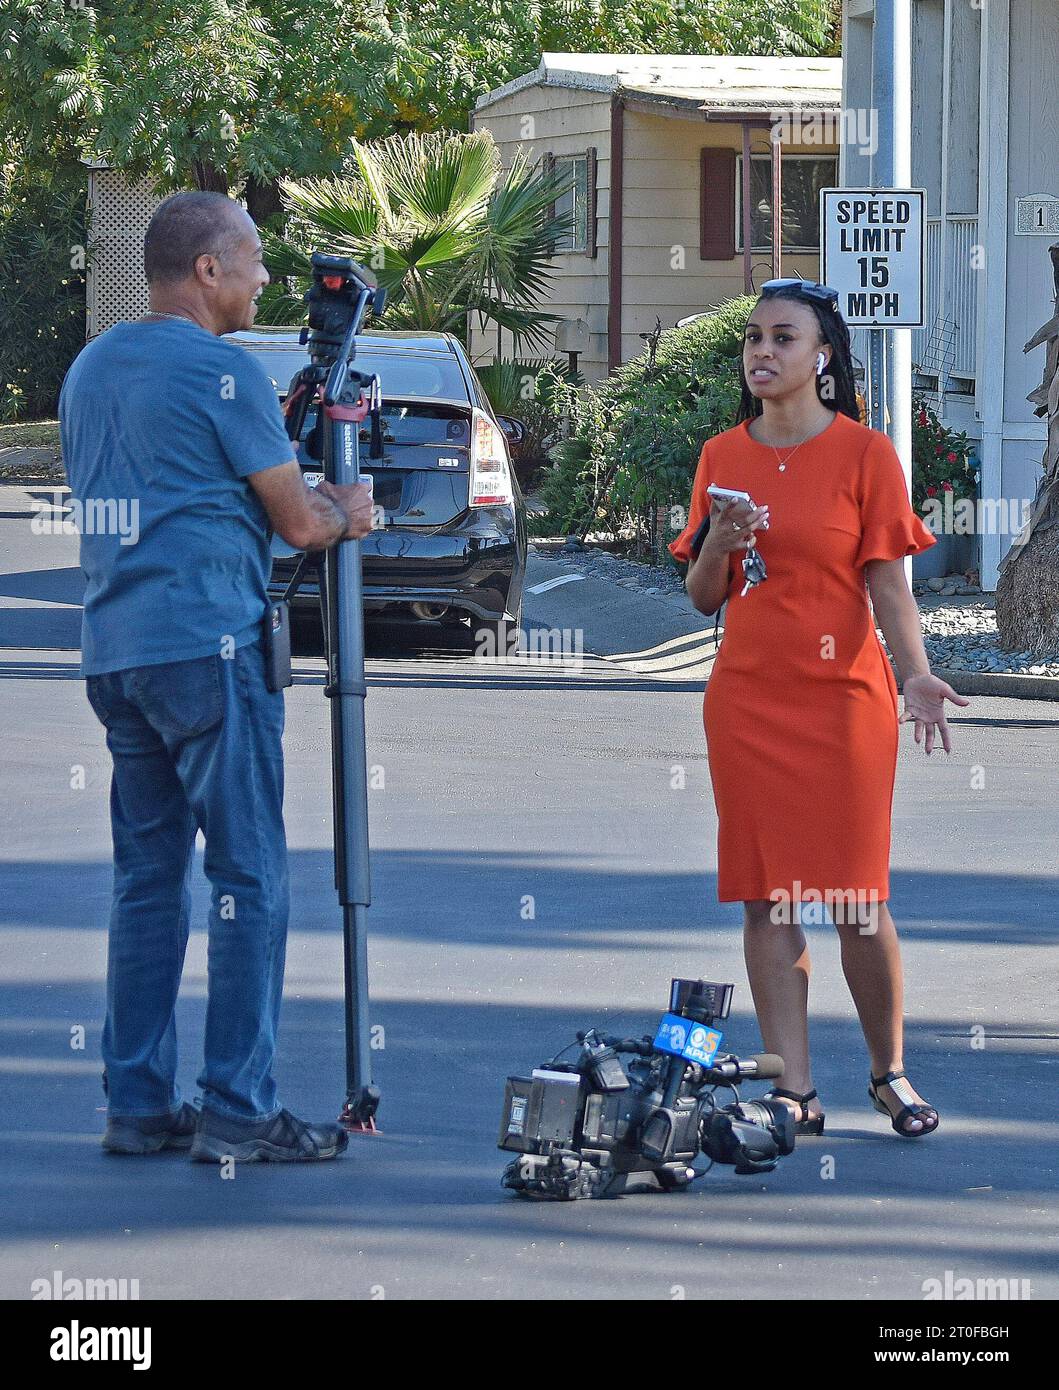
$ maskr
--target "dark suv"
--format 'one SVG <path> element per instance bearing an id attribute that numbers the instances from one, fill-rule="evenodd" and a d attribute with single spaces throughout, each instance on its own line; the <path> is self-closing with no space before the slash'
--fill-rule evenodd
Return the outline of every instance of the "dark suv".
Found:
<path id="1" fill-rule="evenodd" d="M 448 333 L 367 331 L 357 338 L 356 369 L 378 374 L 382 388 L 382 457 L 370 458 L 371 431 L 367 420 L 360 434 L 360 468 L 373 476 L 374 501 L 384 520 L 362 543 L 365 612 L 425 620 L 458 621 L 469 617 L 476 644 L 497 643 L 491 650 L 512 649 L 520 622 L 527 544 L 525 505 L 511 462 L 506 433 L 517 439 L 520 422 L 497 418 L 459 342 Z M 282 399 L 294 374 L 308 361 L 295 329 L 262 327 L 229 335 L 262 364 Z M 270 593 L 280 597 L 293 573 L 297 557 L 276 538 Z M 318 596 L 315 581 L 300 588 L 295 606 L 317 608 Z M 303 455 L 300 460 L 308 480 L 317 481 L 320 465 Z M 315 417 L 310 411 L 303 436 L 307 436 Z"/>

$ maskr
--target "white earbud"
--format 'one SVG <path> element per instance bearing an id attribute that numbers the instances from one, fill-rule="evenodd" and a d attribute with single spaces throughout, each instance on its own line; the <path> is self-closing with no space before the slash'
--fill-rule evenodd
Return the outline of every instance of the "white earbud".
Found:
<path id="1" fill-rule="evenodd" d="M 821 352 L 818 354 L 816 366 L 816 373 L 818 377 L 822 375 L 826 365 L 826 359 L 824 354 Z"/>

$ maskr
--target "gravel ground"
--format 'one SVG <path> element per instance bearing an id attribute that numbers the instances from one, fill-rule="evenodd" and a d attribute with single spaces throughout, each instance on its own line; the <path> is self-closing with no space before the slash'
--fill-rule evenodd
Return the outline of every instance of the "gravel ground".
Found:
<path id="1" fill-rule="evenodd" d="M 1040 656 L 1028 651 L 1005 652 L 999 648 L 993 594 L 983 594 L 972 598 L 919 599 L 925 646 L 932 666 L 991 673 L 1012 673 L 1059 677 L 1059 653 Z"/>
<path id="2" fill-rule="evenodd" d="M 1042 657 L 1027 651 L 1005 652 L 999 648 L 993 594 L 938 595 L 917 583 L 914 587 L 921 614 L 926 651 L 932 666 L 979 672 L 1040 675 L 1059 678 L 1059 652 Z M 569 546 L 560 542 L 537 542 L 534 548 L 540 557 L 562 565 L 564 569 L 602 578 L 643 594 L 666 594 L 683 592 L 683 580 L 674 569 L 657 567 L 616 556 L 595 546 Z M 952 580 L 967 585 L 964 575 Z"/>
<path id="3" fill-rule="evenodd" d="M 14 447 L 0 446 L 0 482 L 7 484 L 23 484 L 38 485 L 42 483 L 54 483 L 65 486 L 66 479 L 60 453 L 57 447 L 44 446 Z"/>

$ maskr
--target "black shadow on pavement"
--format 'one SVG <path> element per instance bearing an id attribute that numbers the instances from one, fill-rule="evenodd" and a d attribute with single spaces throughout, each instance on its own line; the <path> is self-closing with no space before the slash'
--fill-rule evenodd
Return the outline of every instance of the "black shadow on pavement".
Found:
<path id="1" fill-rule="evenodd" d="M 120 1253 L 121 1235 L 197 1235 L 195 1269 L 166 1269 L 144 1278 L 143 1298 L 164 1297 L 173 1279 L 195 1279 L 207 1297 L 260 1296 L 259 1287 L 288 1279 L 286 1296 L 356 1296 L 355 1286 L 322 1289 L 313 1268 L 312 1243 L 299 1268 L 254 1269 L 238 1259 L 239 1242 L 248 1231 L 319 1243 L 320 1254 L 345 1252 L 338 1281 L 368 1269 L 353 1258 L 370 1243 L 378 1261 L 421 1250 L 420 1287 L 433 1288 L 465 1271 L 447 1267 L 448 1250 L 476 1250 L 481 1271 L 516 1260 L 528 1240 L 577 1236 L 582 1254 L 599 1262 L 604 1279 L 636 1278 L 639 1261 L 670 1256 L 675 1268 L 723 1293 L 729 1260 L 761 1260 L 768 1276 L 804 1241 L 824 1271 L 836 1260 L 853 1262 L 863 1273 L 911 1250 L 928 1275 L 949 1266 L 1035 1279 L 1055 1274 L 1044 1230 L 1028 1213 L 1054 1184 L 1055 1140 L 1025 1122 L 1040 1108 L 1040 1056 L 1015 1047 L 973 1054 L 938 1039 L 962 1019 L 919 1020 L 908 1029 L 916 1083 L 940 1110 L 942 1128 L 922 1143 L 900 1141 L 868 1106 L 863 1046 L 855 1022 L 825 1017 L 813 1019 L 816 1082 L 829 1107 L 851 1107 L 864 1118 L 820 1141 L 803 1141 L 775 1172 L 754 1180 L 717 1168 L 687 1195 L 633 1195 L 617 1202 L 546 1206 L 520 1202 L 497 1186 L 505 1158 L 495 1147 L 504 1075 L 541 1063 L 591 1022 L 634 1036 L 654 1026 L 654 1015 L 585 1010 L 571 997 L 540 1005 L 382 1002 L 372 1012 L 386 1034 L 374 1071 L 383 1091 L 380 1138 L 352 1140 L 347 1155 L 331 1165 L 239 1167 L 233 1181 L 176 1153 L 143 1160 L 108 1157 L 97 1147 L 104 1120 L 97 1071 L 100 989 L 66 986 L 0 991 L 5 1016 L 19 1021 L 5 1029 L 5 1133 L 0 1159 L 9 1263 L 23 1242 L 48 1243 L 27 1279 L 70 1267 L 69 1246 L 100 1238 L 110 1263 L 91 1273 L 139 1274 Z M 309 1118 L 334 1115 L 341 1100 L 341 1002 L 286 999 L 278 1074 L 284 1101 Z M 182 1001 L 178 1007 L 185 1095 L 192 1094 L 201 1036 L 202 1000 Z M 731 1018 L 727 1037 L 734 1049 L 751 1053 L 758 1045 L 752 1017 Z M 983 1113 L 1018 1130 L 974 1133 L 974 1118 Z M 86 1052 L 70 1053 L 69 1026 L 87 1025 Z M 838 1182 L 821 1184 L 822 1155 L 836 1156 Z M 214 1260 L 235 1263 L 218 1293 Z M 984 1219 L 982 1192 L 991 1190 L 990 1220 Z M 719 1244 L 713 1222 L 724 1223 L 729 1239 Z M 940 1232 L 956 1235 L 947 1252 Z"/>
<path id="2" fill-rule="evenodd" d="M 676 936 L 687 931 L 740 932 L 743 913 L 738 903 L 717 904 L 715 875 L 704 870 L 642 874 L 616 868 L 610 861 L 587 867 L 580 857 L 517 851 L 505 853 L 375 850 L 371 856 L 372 892 L 368 930 L 379 939 L 430 944 L 510 944 L 520 950 L 564 947 L 605 952 L 624 941 Z M 1053 910 L 1059 889 L 1059 877 L 980 873 L 952 874 L 903 871 L 892 873 L 890 907 L 903 940 L 944 944 L 1038 946 L 1059 942 L 1059 923 Z M 95 929 L 105 926 L 111 883 L 109 860 L 56 862 L 7 860 L 3 869 L 5 891 L 0 904 L 0 926 Z M 289 854 L 292 889 L 291 929 L 304 932 L 332 932 L 338 917 L 329 851 L 296 849 Z M 207 889 L 199 862 L 195 877 L 195 924 L 204 924 Z M 520 917 L 520 899 L 532 893 L 537 917 L 530 922 Z M 834 931 L 829 925 L 806 924 L 807 934 Z"/>

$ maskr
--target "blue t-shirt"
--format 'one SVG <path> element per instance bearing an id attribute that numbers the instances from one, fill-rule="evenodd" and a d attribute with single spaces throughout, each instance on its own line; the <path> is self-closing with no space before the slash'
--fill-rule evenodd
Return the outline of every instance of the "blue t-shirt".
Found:
<path id="1" fill-rule="evenodd" d="M 81 540 L 81 566 L 87 579 L 82 632 L 82 674 L 87 675 L 206 656 L 251 642 L 260 634 L 270 565 L 268 517 L 246 480 L 252 474 L 294 459 L 273 385 L 259 364 L 239 346 L 215 336 L 187 319 L 164 319 L 115 325 L 84 348 L 66 375 L 59 403 L 62 450 Z"/>

